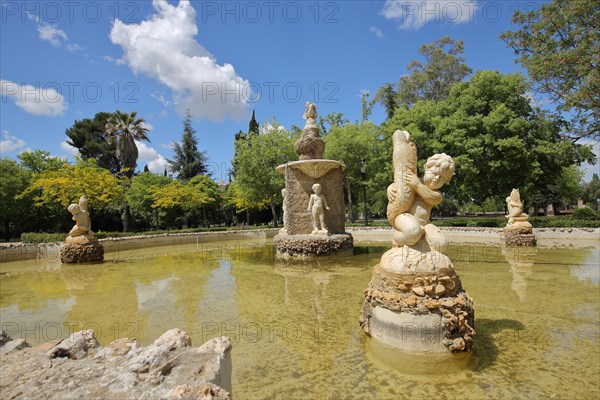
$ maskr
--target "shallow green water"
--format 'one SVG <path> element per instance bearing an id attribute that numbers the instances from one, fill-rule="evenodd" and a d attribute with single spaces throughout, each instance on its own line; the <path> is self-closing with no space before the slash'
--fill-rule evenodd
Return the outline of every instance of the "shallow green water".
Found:
<path id="1" fill-rule="evenodd" d="M 325 258 L 291 264 L 275 260 L 271 241 L 251 240 L 162 247 L 108 254 L 103 265 L 63 265 L 52 260 L 12 262 L 0 265 L 0 315 L 2 327 L 14 337 L 22 337 L 32 344 L 49 341 L 84 328 L 94 329 L 102 345 L 122 336 L 133 336 L 147 345 L 169 328 L 178 327 L 190 333 L 195 346 L 214 336 L 227 335 L 233 340 L 233 396 L 242 399 L 267 398 L 360 398 L 395 399 L 402 398 L 570 398 L 597 398 L 600 394 L 600 327 L 599 250 L 571 249 L 541 249 L 535 254 L 503 254 L 499 248 L 455 247 L 449 253 L 476 308 L 476 354 L 469 368 L 450 371 L 451 362 L 439 362 L 425 373 L 414 374 L 427 359 L 408 356 L 392 366 L 373 350 L 358 325 L 362 294 L 385 247 L 357 247 L 353 256 Z"/>

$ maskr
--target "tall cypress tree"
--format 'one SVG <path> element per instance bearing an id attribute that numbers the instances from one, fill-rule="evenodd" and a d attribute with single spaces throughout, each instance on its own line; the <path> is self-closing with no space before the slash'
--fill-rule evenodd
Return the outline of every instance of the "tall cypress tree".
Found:
<path id="1" fill-rule="evenodd" d="M 253 110 L 252 118 L 251 119 L 249 123 L 249 126 L 248 135 L 254 134 L 258 135 L 259 133 L 259 125 L 255 117 L 255 111 Z"/>
<path id="2" fill-rule="evenodd" d="M 207 158 L 204 151 L 198 151 L 198 141 L 195 135 L 196 133 L 191 124 L 191 115 L 188 109 L 184 122 L 183 134 L 181 143 L 173 142 L 174 160 L 168 160 L 170 166 L 170 170 L 178 174 L 178 179 L 183 180 L 188 180 L 197 175 L 206 174 L 207 172 L 206 162 Z"/>

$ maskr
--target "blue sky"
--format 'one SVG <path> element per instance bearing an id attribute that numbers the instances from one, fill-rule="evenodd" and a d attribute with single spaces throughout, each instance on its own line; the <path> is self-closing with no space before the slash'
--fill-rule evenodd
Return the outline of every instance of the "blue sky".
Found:
<path id="1" fill-rule="evenodd" d="M 206 151 L 215 180 L 225 179 L 233 154 L 233 137 L 238 130 L 246 130 L 253 109 L 261 124 L 274 118 L 285 127 L 302 126 L 305 101 L 316 102 L 320 116 L 339 111 L 351 121 L 360 119 L 361 108 L 360 97 L 362 91 L 373 93 L 385 82 L 397 83 L 411 60 L 419 58 L 418 47 L 445 36 L 464 40 L 466 63 L 475 70 L 491 69 L 507 73 L 523 70 L 514 61 L 513 53 L 497 37 L 502 32 L 513 28 L 510 22 L 512 10 L 538 7 L 543 2 L 519 1 L 237 1 L 29 1 L 2 1 L 0 59 L 1 100 L 0 104 L 1 156 L 13 158 L 25 149 L 45 149 L 55 155 L 72 158 L 73 150 L 66 143 L 65 131 L 76 119 L 91 118 L 98 111 L 135 111 L 148 122 L 150 143 L 140 144 L 139 169 L 147 164 L 155 172 L 162 172 L 167 159 L 172 156 L 170 144 L 181 139 L 183 115 L 187 108 L 191 110 L 201 149 Z M 384 120 L 384 110 L 376 106 L 370 119 L 377 124 Z M 595 167 L 586 167 L 588 180 Z"/>

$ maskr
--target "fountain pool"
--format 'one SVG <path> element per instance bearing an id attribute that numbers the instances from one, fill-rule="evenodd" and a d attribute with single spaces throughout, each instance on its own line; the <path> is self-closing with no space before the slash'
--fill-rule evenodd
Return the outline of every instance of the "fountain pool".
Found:
<path id="1" fill-rule="evenodd" d="M 248 399 L 368 398 L 383 399 L 414 398 L 598 398 L 600 394 L 600 324 L 599 251 L 595 249 L 539 249 L 530 263 L 515 263 L 497 247 L 450 247 L 449 254 L 475 306 L 475 356 L 467 363 L 427 362 L 413 357 L 392 357 L 365 337 L 358 323 L 364 288 L 386 247 L 358 245 L 352 255 L 327 257 L 302 261 L 278 261 L 271 239 L 253 239 L 238 241 L 207 242 L 140 249 L 131 248 L 106 255 L 104 265 L 61 265 L 59 260 L 27 260 L 0 264 L 0 316 L 2 327 L 14 338 L 24 338 L 32 345 L 61 338 L 81 329 L 94 329 L 99 342 L 104 345 L 119 337 L 132 336 L 147 345 L 170 328 L 178 327 L 188 332 L 196 345 L 212 337 L 226 334 L 233 340 L 233 397 Z"/>

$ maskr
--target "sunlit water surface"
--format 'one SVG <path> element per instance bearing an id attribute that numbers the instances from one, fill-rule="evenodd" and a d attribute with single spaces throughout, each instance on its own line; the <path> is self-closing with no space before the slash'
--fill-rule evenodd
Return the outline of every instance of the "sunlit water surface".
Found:
<path id="1" fill-rule="evenodd" d="M 195 346 L 214 336 L 227 335 L 233 340 L 233 396 L 242 399 L 267 398 L 283 399 L 342 398 L 378 399 L 535 398 L 583 399 L 600 397 L 599 250 L 573 249 L 541 249 L 524 257 L 503 253 L 500 248 L 454 247 L 449 253 L 465 287 L 476 305 L 476 352 L 470 367 L 454 370 L 443 362 L 426 369 L 418 367 L 427 360 L 410 356 L 392 366 L 377 355 L 358 325 L 362 294 L 385 247 L 357 247 L 353 256 L 323 258 L 291 264 L 275 259 L 271 240 L 246 240 L 169 246 L 138 250 L 134 247 L 107 255 L 104 265 L 62 265 L 54 259 L 0 264 L 0 308 L 2 327 L 15 337 L 22 337 L 32 344 L 47 342 L 84 328 L 94 329 L 102 345 L 120 337 L 133 336 L 146 345 L 171 328 L 178 327 L 189 333 Z"/>

